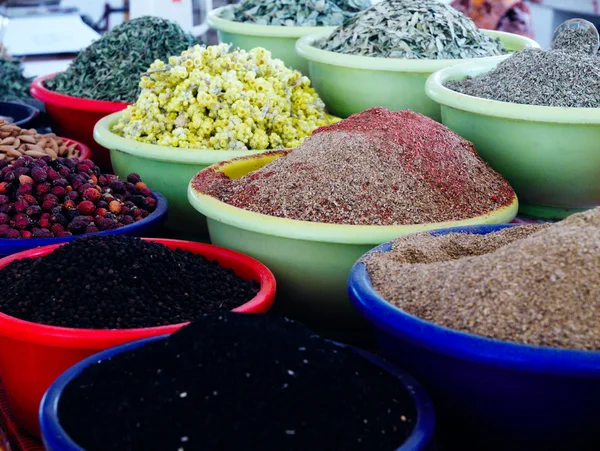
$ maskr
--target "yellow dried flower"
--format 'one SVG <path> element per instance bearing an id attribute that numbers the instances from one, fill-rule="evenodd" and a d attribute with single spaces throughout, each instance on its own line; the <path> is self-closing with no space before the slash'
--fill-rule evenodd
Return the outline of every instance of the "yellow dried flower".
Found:
<path id="1" fill-rule="evenodd" d="M 128 107 L 112 129 L 117 134 L 146 143 L 185 148 L 239 150 L 258 150 L 297 146 L 318 127 L 328 125 L 339 120 L 325 112 L 324 104 L 310 85 L 309 79 L 298 72 L 285 67 L 282 61 L 272 58 L 270 52 L 262 48 L 256 48 L 250 51 L 238 50 L 231 51 L 227 43 L 208 47 L 194 46 L 176 57 L 170 57 L 167 64 L 158 60 L 151 65 L 147 75 L 142 76 L 140 83 L 142 91 L 135 105 Z"/>

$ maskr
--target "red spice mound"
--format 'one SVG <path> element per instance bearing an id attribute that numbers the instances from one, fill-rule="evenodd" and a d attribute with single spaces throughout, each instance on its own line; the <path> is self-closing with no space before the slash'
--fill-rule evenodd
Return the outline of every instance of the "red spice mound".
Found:
<path id="1" fill-rule="evenodd" d="M 492 170 L 477 154 L 472 144 L 442 125 L 420 114 L 409 111 L 391 112 L 382 108 L 373 108 L 332 125 L 317 129 L 303 144 L 282 157 L 243 177 L 233 180 L 213 170 L 204 171 L 194 179 L 193 185 L 196 190 L 213 196 L 235 207 L 273 216 L 316 222 L 359 225 L 400 225 L 461 220 L 483 215 L 513 202 L 516 194 L 502 176 Z"/>

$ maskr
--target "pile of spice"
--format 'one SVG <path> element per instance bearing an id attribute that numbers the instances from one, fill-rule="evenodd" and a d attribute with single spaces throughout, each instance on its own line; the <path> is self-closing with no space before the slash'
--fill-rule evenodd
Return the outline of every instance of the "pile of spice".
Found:
<path id="1" fill-rule="evenodd" d="M 600 46 L 600 37 L 598 31 L 592 22 L 582 19 L 571 19 L 566 21 L 555 30 L 552 42 L 552 49 L 557 50 L 562 50 L 575 53 L 582 53 L 593 56 L 597 54 Z"/>
<path id="2" fill-rule="evenodd" d="M 445 85 L 450 89 L 471 96 L 510 103 L 556 107 L 579 108 L 600 108 L 600 61 L 590 43 L 590 32 L 567 29 L 558 35 L 553 43 L 555 48 L 550 50 L 536 49 L 527 49 L 517 52 L 487 73 L 457 81 L 450 81 Z"/>
<path id="3" fill-rule="evenodd" d="M 282 26 L 305 26 L 309 27 L 324 26 L 340 26 L 347 19 L 355 16 L 358 12 L 371 7 L 371 0 L 300 0 L 296 1 L 282 0 L 242 0 L 242 2 L 226 7 L 221 14 L 222 19 L 239 22 L 252 23 L 259 25 Z"/>
<path id="4" fill-rule="evenodd" d="M 48 155 L 53 159 L 60 157 L 75 158 L 80 158 L 80 151 L 76 143 L 69 144 L 54 134 L 40 134 L 34 129 L 23 129 L 15 124 L 9 123 L 5 118 L 0 118 L 0 159 L 9 162 L 25 155 L 37 158 Z"/>
<path id="5" fill-rule="evenodd" d="M 54 160 L 47 155 L 36 159 L 30 156 L 23 156 L 9 163 L 5 160 L 0 160 L 0 238 L 50 238 L 84 234 L 117 228 L 142 220 L 156 209 L 157 201 L 149 188 L 141 180 L 138 174 L 130 174 L 125 181 L 114 175 L 102 174 L 97 166 L 89 160 L 59 158 Z"/>
<path id="6" fill-rule="evenodd" d="M 600 286 L 596 282 L 600 264 L 600 208 L 572 216 L 554 225 L 521 226 L 484 236 L 451 234 L 445 236 L 415 235 L 399 238 L 389 253 L 374 254 L 366 263 L 374 288 L 389 302 L 409 313 L 443 326 L 492 338 L 525 344 L 584 350 L 600 350 Z"/>
<path id="7" fill-rule="evenodd" d="M 242 449 L 305 450 L 317 447 L 322 450 L 394 450 L 400 447 L 413 430 L 417 414 L 412 398 L 398 379 L 353 350 L 328 342 L 298 323 L 270 316 L 224 313 L 206 315 L 169 337 L 88 367 L 66 387 L 58 406 L 58 417 L 67 434 L 86 451 L 141 449 L 201 451 Z"/>
<path id="8" fill-rule="evenodd" d="M 196 46 L 169 60 L 168 64 L 156 61 L 139 83 L 143 90 L 135 105 L 127 108 L 119 122 L 113 128 L 113 132 L 138 141 L 160 145 L 186 148 L 236 150 L 286 148 L 295 147 L 317 127 L 329 124 L 337 120 L 326 114 L 324 104 L 310 85 L 310 80 L 296 71 L 286 68 L 281 60 L 272 59 L 270 52 L 260 47 L 249 51 L 233 50 L 226 44 L 206 47 Z"/>
<path id="9" fill-rule="evenodd" d="M 200 172 L 192 182 L 195 190 L 211 195 L 233 206 L 272 216 L 316 222 L 359 225 L 406 225 L 467 219 L 488 213 L 512 203 L 516 197 L 510 185 L 478 156 L 472 144 L 442 125 L 420 114 L 408 111 L 391 112 L 382 108 L 372 108 L 333 125 L 319 129 L 300 146 L 256 171 L 237 179 L 230 179 L 223 173 L 210 169 Z"/>
<path id="10" fill-rule="evenodd" d="M 172 250 L 162 244 L 145 241 L 138 238 L 119 235 L 82 237 L 61 247 L 41 258 L 16 260 L 0 270 L 3 282 L 0 288 L 0 312 L 27 321 L 61 327 L 100 329 L 140 328 L 176 324 L 194 320 L 204 313 L 235 308 L 251 300 L 259 292 L 258 282 L 237 277 L 231 269 L 224 268 L 200 255 L 178 249 Z"/>
<path id="11" fill-rule="evenodd" d="M 108 32 L 81 52 L 70 65 L 66 71 L 45 82 L 46 88 L 59 93 L 88 99 L 134 103 L 140 92 L 139 77 L 156 59 L 164 59 L 177 54 L 199 43 L 193 36 L 183 31 L 178 24 L 158 17 L 146 16 L 123 23 Z"/>
<path id="12" fill-rule="evenodd" d="M 479 30 L 471 19 L 448 5 L 436 0 L 385 0 L 360 13 L 349 19 L 325 39 L 315 44 L 317 48 L 338 53 L 385 58 L 426 59 L 462 59 L 495 56 L 507 53 L 503 44 L 497 39 L 491 37 Z"/>
<path id="13" fill-rule="evenodd" d="M 0 57 L 0 100 L 9 101 L 26 99 L 30 99 L 29 87 L 33 78 L 25 77 L 23 73 L 23 66 L 20 60 L 11 57 L 3 53 Z"/>

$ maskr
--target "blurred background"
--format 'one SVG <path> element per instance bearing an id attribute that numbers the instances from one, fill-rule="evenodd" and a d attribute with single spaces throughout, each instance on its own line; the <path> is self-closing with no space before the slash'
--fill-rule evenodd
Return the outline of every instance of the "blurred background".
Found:
<path id="1" fill-rule="evenodd" d="M 145 15 L 154 15 L 176 21 L 185 29 L 209 44 L 217 43 L 216 36 L 205 24 L 207 12 L 214 8 L 233 3 L 238 0 L 40 0 L 0 0 L 0 39 L 9 54 L 23 58 L 25 65 L 25 75 L 38 76 L 64 70 L 77 52 L 103 33 L 126 20 Z M 583 17 L 600 27 L 599 0 L 440 0 L 453 6 L 473 18 L 479 27 L 522 34 L 536 39 L 542 47 L 549 47 L 553 30 L 565 20 L 576 17 Z"/>

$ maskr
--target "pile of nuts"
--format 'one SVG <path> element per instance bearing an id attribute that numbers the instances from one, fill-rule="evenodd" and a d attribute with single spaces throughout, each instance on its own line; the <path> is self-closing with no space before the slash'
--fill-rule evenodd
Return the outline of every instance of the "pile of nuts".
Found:
<path id="1" fill-rule="evenodd" d="M 59 157 L 76 158 L 80 158 L 80 152 L 75 143 L 69 144 L 54 134 L 47 134 L 41 135 L 34 129 L 23 129 L 0 118 L 0 160 L 11 161 L 25 155 L 35 158 L 39 158 L 43 156 L 48 155 L 55 159 Z"/>
<path id="2" fill-rule="evenodd" d="M 5 160 L 0 160 L 0 238 L 47 238 L 86 234 L 121 227 L 138 221 L 146 217 L 156 209 L 157 201 L 151 191 L 141 180 L 138 174 L 131 174 L 124 180 L 115 175 L 102 174 L 100 170 L 92 161 L 66 158 L 53 159 L 48 155 L 35 159 L 30 156 L 23 156 L 9 163 Z"/>

